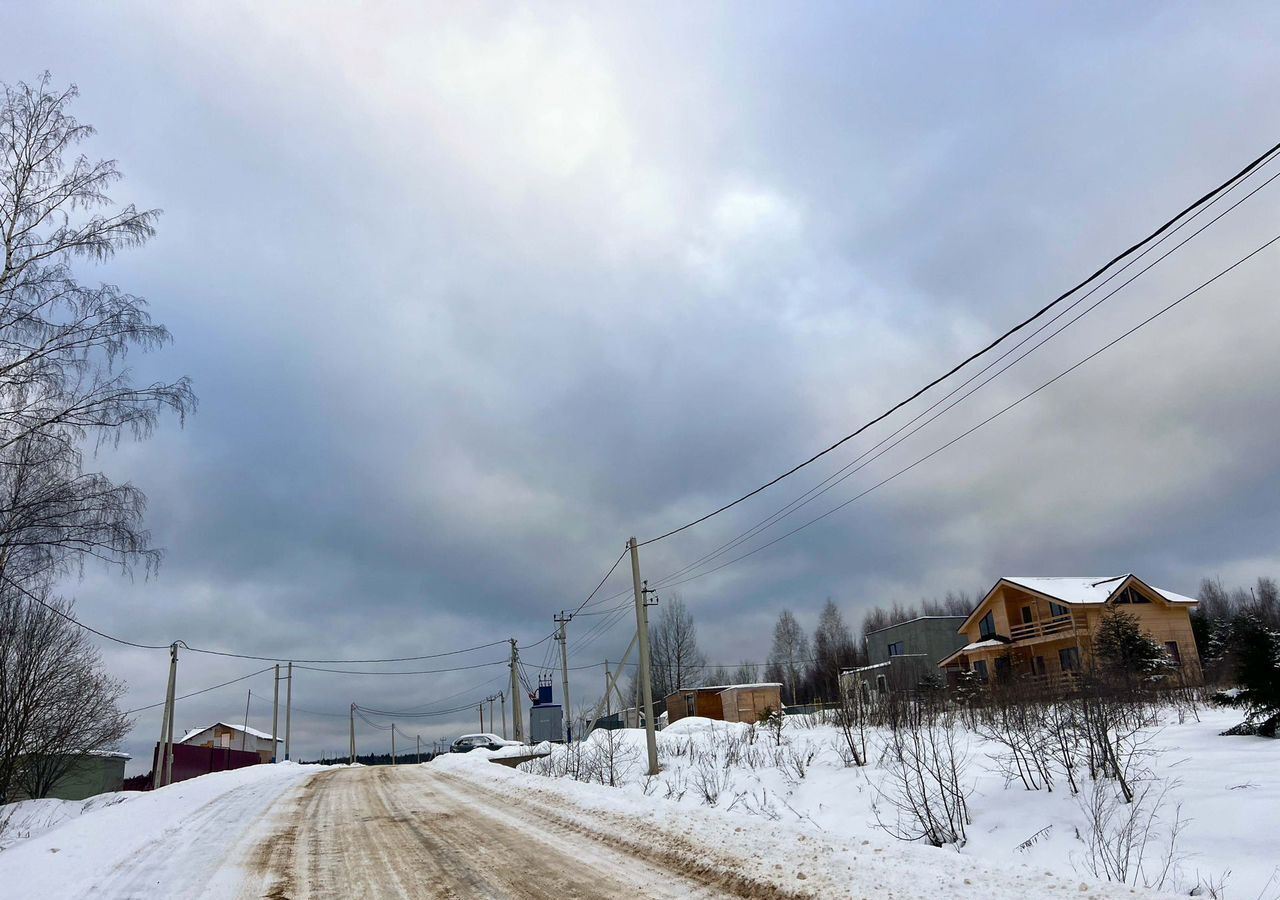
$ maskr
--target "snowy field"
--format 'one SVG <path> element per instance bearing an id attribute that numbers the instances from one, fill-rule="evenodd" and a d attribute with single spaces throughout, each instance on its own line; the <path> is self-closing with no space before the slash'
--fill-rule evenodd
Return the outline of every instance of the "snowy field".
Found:
<path id="1" fill-rule="evenodd" d="M 576 750 L 556 746 L 550 757 L 520 766 L 526 772 L 593 782 L 617 785 L 608 789 L 684 807 L 714 807 L 738 819 L 787 823 L 805 832 L 857 846 L 863 841 L 900 846 L 877 822 L 893 820 L 881 793 L 888 789 L 886 766 L 880 756 L 883 734 L 869 734 L 869 765 L 849 766 L 840 730 L 807 717 L 788 718 L 779 736 L 765 728 L 694 718 L 683 719 L 658 734 L 661 774 L 652 779 L 645 776 L 643 731 L 595 732 Z M 1239 712 L 1201 708 L 1198 721 L 1169 712 L 1143 735 L 1149 752 L 1142 761 L 1153 789 L 1146 802 L 1152 819 L 1141 876 L 1132 864 L 1129 884 L 1162 881 L 1164 892 L 1257 900 L 1280 899 L 1280 741 L 1251 737 L 1221 737 L 1218 732 L 1239 722 Z M 919 848 L 924 853 L 957 855 L 1039 870 L 1058 877 L 1096 879 L 1088 845 L 1091 818 L 1086 811 L 1087 786 L 1074 797 L 1059 776 L 1052 790 L 1029 790 L 1000 763 L 1002 747 L 961 729 L 971 822 L 963 847 Z M 1153 801 L 1164 790 L 1163 804 Z M 1176 821 L 1176 840 L 1169 842 Z"/>

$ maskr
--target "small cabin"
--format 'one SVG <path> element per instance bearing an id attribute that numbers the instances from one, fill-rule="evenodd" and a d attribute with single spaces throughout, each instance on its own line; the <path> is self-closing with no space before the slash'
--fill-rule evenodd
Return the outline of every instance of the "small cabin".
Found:
<path id="1" fill-rule="evenodd" d="M 781 711 L 781 683 L 756 683 L 752 684 L 722 685 L 687 688 L 674 692 L 666 697 L 666 707 L 669 724 L 689 716 L 696 716 L 725 721 L 754 723 L 758 721 L 766 710 Z"/>

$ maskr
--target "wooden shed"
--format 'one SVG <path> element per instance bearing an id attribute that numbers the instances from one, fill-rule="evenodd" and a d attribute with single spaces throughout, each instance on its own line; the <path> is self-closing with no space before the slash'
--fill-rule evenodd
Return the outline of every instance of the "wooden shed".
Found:
<path id="1" fill-rule="evenodd" d="M 766 709 L 781 710 L 781 683 L 758 683 L 756 684 L 722 685 L 687 688 L 670 694 L 666 699 L 668 724 L 689 716 L 698 716 L 722 721 L 756 723 Z"/>
<path id="2" fill-rule="evenodd" d="M 717 719 L 723 719 L 722 702 L 719 696 L 726 686 L 706 686 L 695 688 L 688 688 L 677 691 L 666 697 L 666 708 L 669 724 L 687 716 L 696 716 Z"/>
<path id="3" fill-rule="evenodd" d="M 756 684 L 734 685 L 724 688 L 719 694 L 722 704 L 722 717 L 725 721 L 755 723 L 768 711 L 781 712 L 781 683 L 758 683 Z"/>

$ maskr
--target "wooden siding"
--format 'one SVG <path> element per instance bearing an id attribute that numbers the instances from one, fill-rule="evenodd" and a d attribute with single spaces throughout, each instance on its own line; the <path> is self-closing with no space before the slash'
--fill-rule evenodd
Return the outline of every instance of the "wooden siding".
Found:
<path id="1" fill-rule="evenodd" d="M 747 688 L 730 688 L 723 690 L 719 696 L 722 704 L 722 717 L 725 721 L 753 723 L 758 722 L 766 709 L 781 711 L 780 686 L 758 686 Z"/>

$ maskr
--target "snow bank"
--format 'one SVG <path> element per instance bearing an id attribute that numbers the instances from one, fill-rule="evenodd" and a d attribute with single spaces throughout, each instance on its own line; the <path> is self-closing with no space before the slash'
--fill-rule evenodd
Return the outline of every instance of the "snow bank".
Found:
<path id="1" fill-rule="evenodd" d="M 827 898 L 957 898 L 977 900 L 1027 900 L 1031 898 L 1067 898 L 1097 900 L 1167 897 L 1172 896 L 1086 879 L 1008 855 L 997 864 L 957 852 L 895 841 L 878 831 L 855 837 L 819 828 L 806 821 L 774 821 L 749 814 L 739 807 L 707 809 L 646 794 L 642 781 L 622 791 L 597 784 L 547 778 L 494 765 L 468 754 L 438 760 L 447 771 L 481 785 L 496 783 L 505 794 L 537 795 L 562 816 L 577 820 L 584 829 L 605 838 L 626 839 L 642 827 L 661 830 L 665 845 L 713 866 L 730 867 L 745 878 L 777 885 L 800 895 Z M 643 731 L 612 731 L 615 740 L 643 745 Z M 659 778 L 671 778 L 672 769 Z"/>
<path id="2" fill-rule="evenodd" d="M 577 777 L 598 782 L 612 777 L 620 787 L 592 789 L 686 809 L 711 806 L 755 822 L 787 823 L 809 834 L 840 840 L 847 846 L 899 846 L 878 825 L 874 806 L 884 770 L 879 767 L 874 733 L 870 766 L 848 768 L 840 757 L 841 735 L 831 726 L 806 727 L 795 719 L 786 719 L 781 747 L 775 747 L 773 733 L 755 728 L 753 752 L 741 746 L 753 726 L 689 717 L 657 734 L 662 772 L 652 780 L 645 776 L 645 743 L 643 730 L 595 731 L 578 746 Z M 1178 870 L 1172 882 L 1183 895 L 1226 877 L 1227 896 L 1269 899 L 1280 897 L 1280 741 L 1218 735 L 1239 720 L 1238 711 L 1202 709 L 1199 721 L 1170 722 L 1149 734 L 1154 753 L 1147 765 L 1170 784 L 1163 825 L 1176 814 L 1185 821 L 1178 843 Z M 1082 877 L 1087 850 L 1079 835 L 1089 833 L 1081 804 L 1060 781 L 1053 792 L 1025 790 L 1017 779 L 1011 784 L 995 759 L 1001 748 L 965 731 L 969 762 L 971 824 L 965 847 L 930 852 L 994 861 L 1001 866 L 1031 866 L 1058 879 Z M 574 767 L 573 750 L 557 744 L 550 758 L 521 765 L 526 774 L 562 776 Z M 554 782 L 576 791 L 567 777 Z"/>
<path id="3" fill-rule="evenodd" d="M 86 801 L 23 801 L 15 812 L 27 825 L 18 829 L 17 840 L 0 852 L 0 885 L 5 896 L 50 898 L 91 896 L 99 892 L 99 882 L 125 863 L 136 859 L 161 839 L 182 832 L 186 824 L 198 817 L 226 820 L 227 826 L 217 839 L 195 849 L 182 864 L 188 865 L 192 856 L 213 861 L 222 859 L 239 842 L 260 836 L 255 823 L 267 821 L 263 815 L 280 795 L 327 766 L 288 764 L 252 766 L 198 777 L 146 793 L 130 792 L 102 795 Z M 156 858 L 146 863 L 157 871 L 163 871 L 169 860 Z M 193 840 L 207 841 L 208 836 L 193 829 Z"/>

